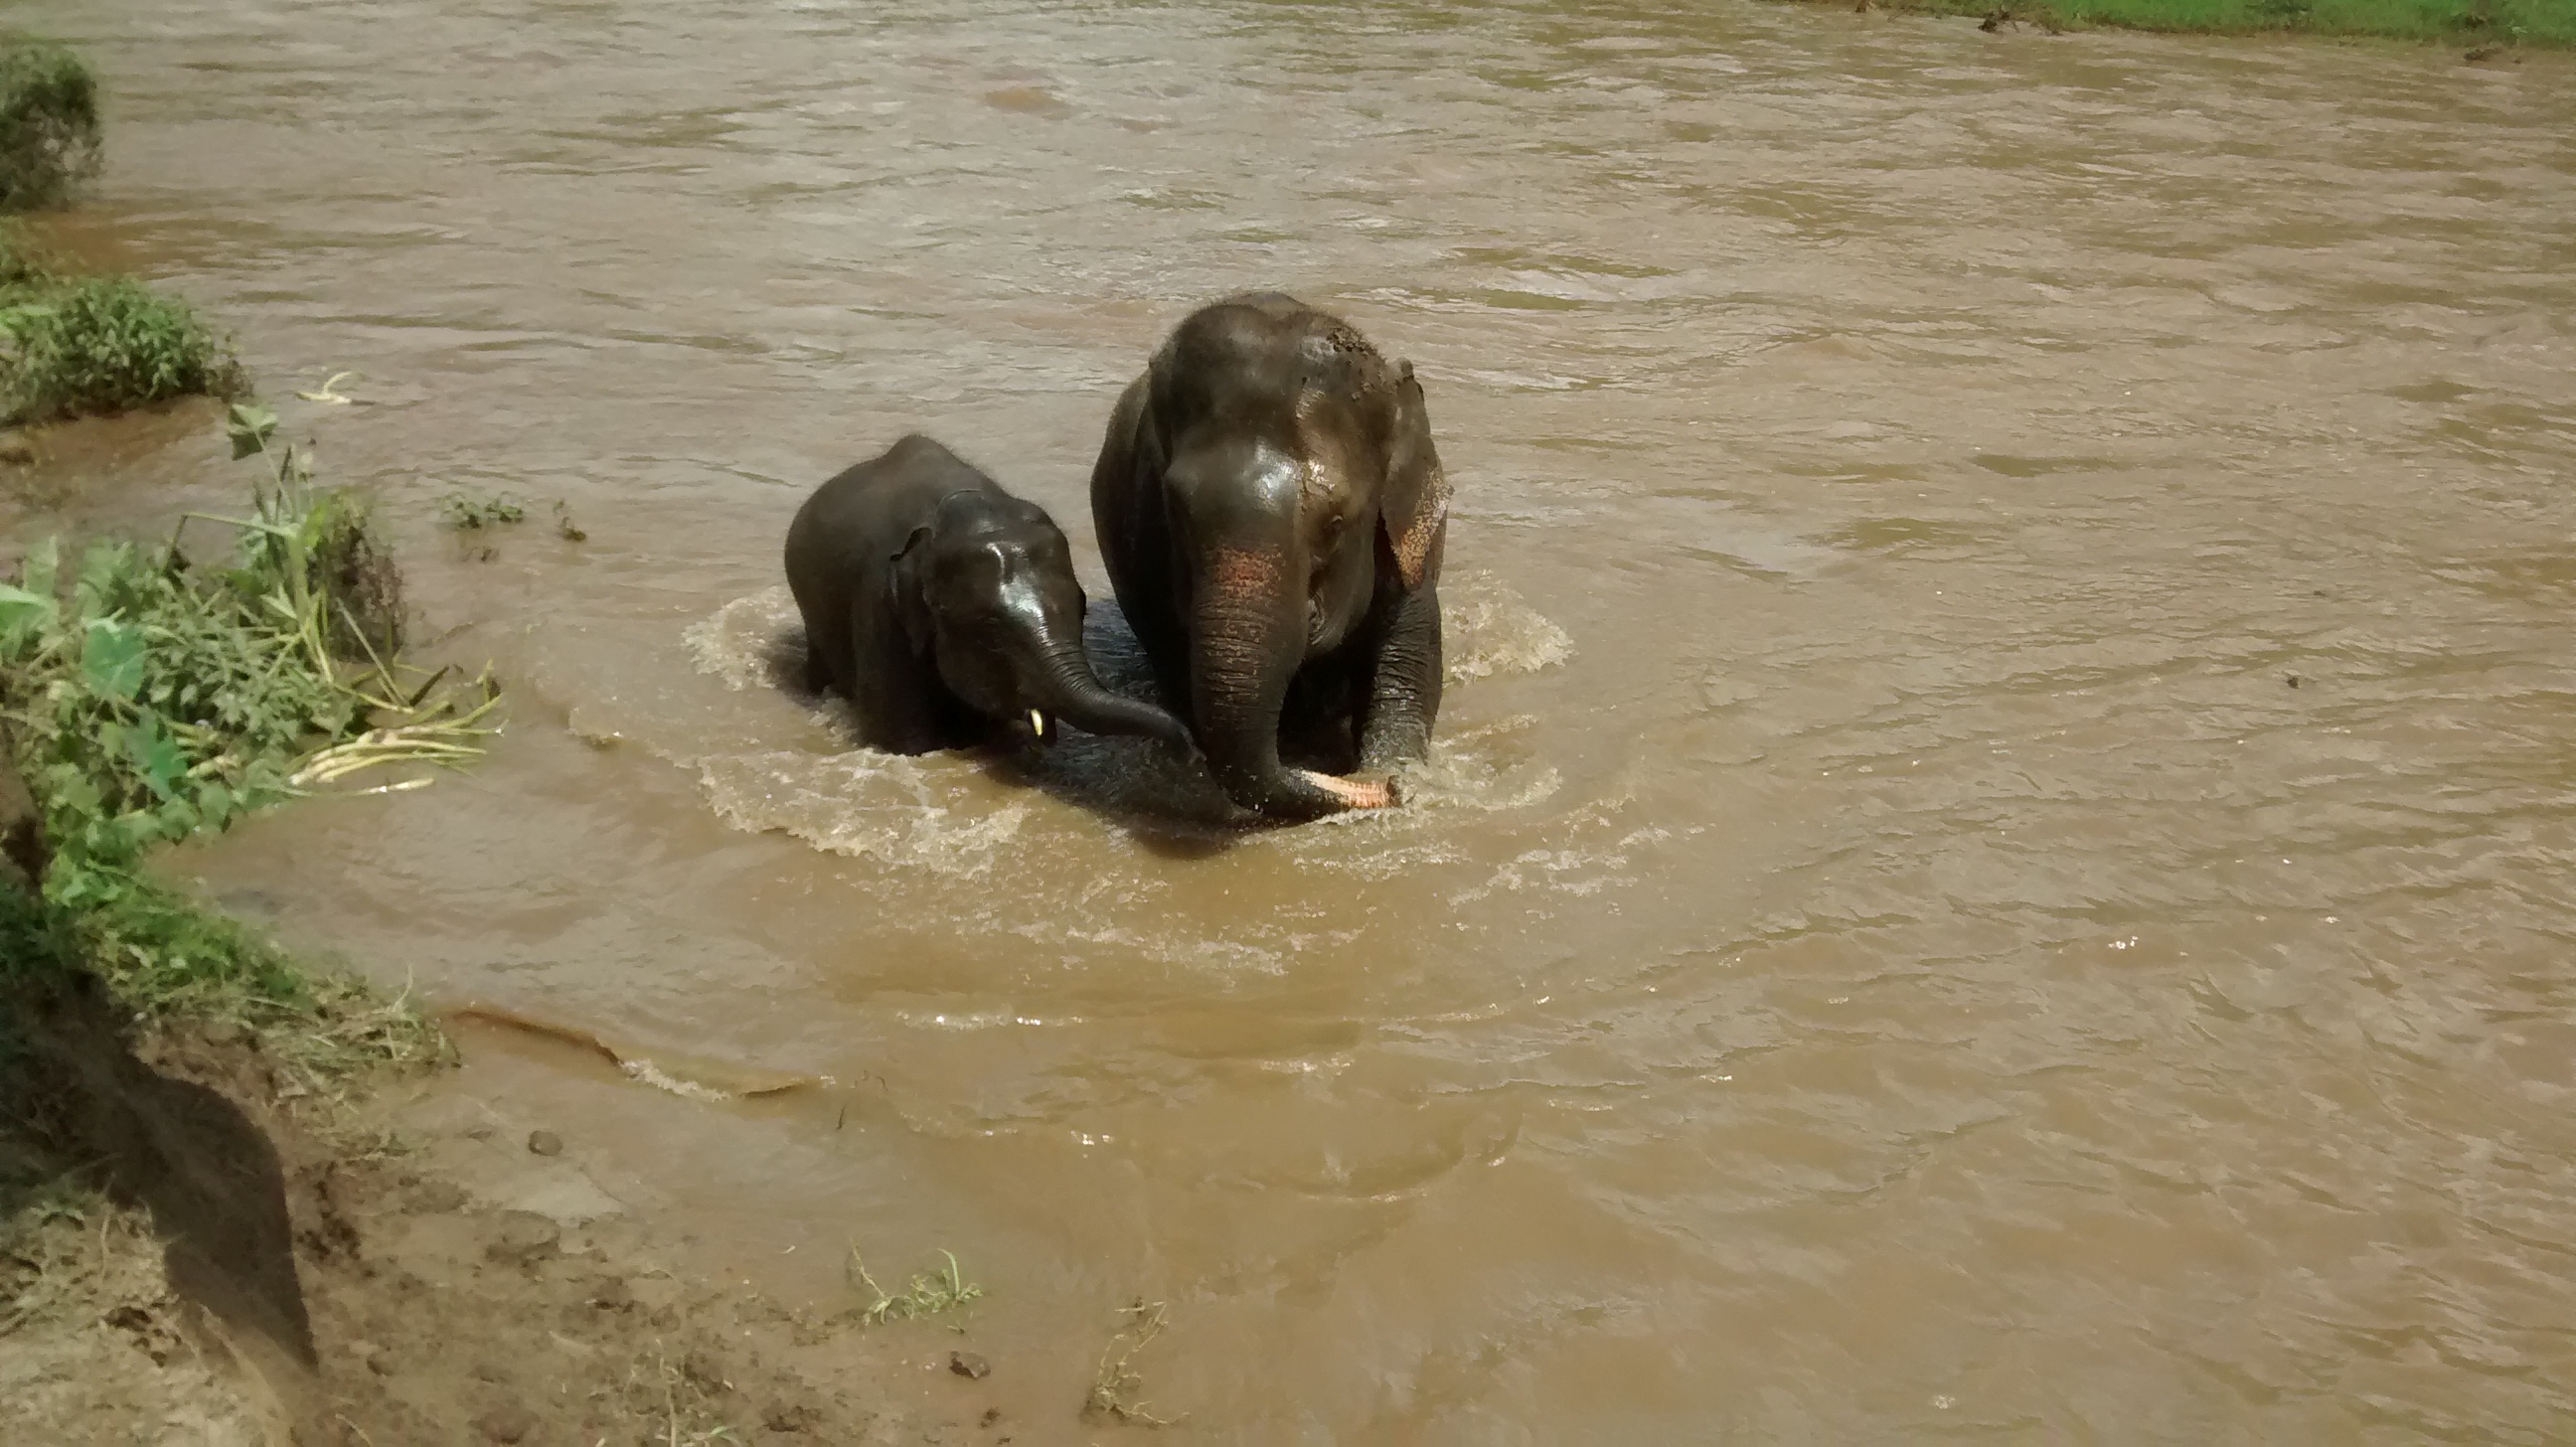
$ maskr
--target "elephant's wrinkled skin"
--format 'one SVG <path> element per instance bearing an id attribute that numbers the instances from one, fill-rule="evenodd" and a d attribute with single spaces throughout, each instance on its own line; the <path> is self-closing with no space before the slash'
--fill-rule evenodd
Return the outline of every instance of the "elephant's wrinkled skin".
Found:
<path id="1" fill-rule="evenodd" d="M 1219 783 L 1236 802 L 1270 817 L 1297 819 L 1394 803 L 1391 786 L 1334 775 L 1383 769 L 1425 752 L 1441 698 L 1441 624 L 1437 590 L 1449 494 L 1410 363 L 1387 361 L 1347 323 L 1280 294 L 1255 294 L 1213 304 L 1186 317 L 1117 404 L 1091 483 L 1095 524 L 1118 600 L 1154 667 L 1166 704 L 1186 718 Z M 1282 763 L 1282 724 L 1293 743 L 1332 767 L 1331 773 Z"/>
<path id="2" fill-rule="evenodd" d="M 787 532 L 784 567 L 807 631 L 809 687 L 850 697 L 864 743 L 895 753 L 917 753 L 1016 736 L 1046 742 L 1057 718 L 1093 733 L 1147 735 L 1188 750 L 1188 731 L 1169 713 L 1105 690 L 1096 678 L 1081 645 L 1085 600 L 1063 535 L 1041 507 L 1014 496 L 931 438 L 915 434 L 824 483 L 802 506 Z"/>

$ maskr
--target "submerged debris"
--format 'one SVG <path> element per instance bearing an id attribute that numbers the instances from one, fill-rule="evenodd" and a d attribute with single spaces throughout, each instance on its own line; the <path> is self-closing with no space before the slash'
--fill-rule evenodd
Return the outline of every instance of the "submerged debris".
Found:
<path id="1" fill-rule="evenodd" d="M 1125 1320 L 1104 1351 L 1083 1414 L 1132 1424 L 1158 1427 L 1175 1425 L 1181 1418 L 1164 1418 L 1152 1412 L 1142 1395 L 1143 1378 L 1131 1365 L 1134 1356 L 1163 1332 L 1166 1322 L 1165 1303 L 1147 1303 L 1140 1298 L 1120 1312 Z"/>

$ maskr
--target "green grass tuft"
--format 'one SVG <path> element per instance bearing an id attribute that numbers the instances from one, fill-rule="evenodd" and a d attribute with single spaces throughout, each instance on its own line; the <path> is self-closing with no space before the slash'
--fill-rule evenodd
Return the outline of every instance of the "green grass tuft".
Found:
<path id="1" fill-rule="evenodd" d="M 859 1314 L 865 1324 L 873 1326 L 900 1319 L 921 1319 L 957 1311 L 984 1294 L 981 1286 L 964 1280 L 954 1253 L 941 1252 L 947 1263 L 944 1271 L 914 1276 L 903 1294 L 889 1296 L 868 1272 L 856 1248 L 852 1249 L 849 1268 L 855 1284 L 864 1288 L 873 1299 Z"/>
<path id="2" fill-rule="evenodd" d="M 237 396 L 247 390 L 245 374 L 230 349 L 183 301 L 126 278 L 60 276 L 47 258 L 14 225 L 0 231 L 0 426 L 113 413 L 185 395 Z"/>
<path id="3" fill-rule="evenodd" d="M 2576 45 L 2576 0 L 1880 0 L 1889 10 L 1994 17 L 1998 24 L 2021 23 L 2051 27 L 2109 26 L 2163 32 L 2239 34 L 2292 33 L 2324 36 L 2377 37 L 2458 43 L 2473 46 Z"/>
<path id="4" fill-rule="evenodd" d="M 68 47 L 0 33 L 0 210 L 21 210 L 55 206 L 67 199 L 78 183 L 97 170 L 101 135 L 97 77 L 85 61 Z"/>

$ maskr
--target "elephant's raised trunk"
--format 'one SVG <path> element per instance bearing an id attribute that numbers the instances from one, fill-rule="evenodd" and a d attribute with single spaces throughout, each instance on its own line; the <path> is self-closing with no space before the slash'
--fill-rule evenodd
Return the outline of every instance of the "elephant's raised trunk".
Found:
<path id="1" fill-rule="evenodd" d="M 1280 717 L 1288 686 L 1305 653 L 1307 627 L 1302 590 L 1280 577 L 1274 559 L 1245 549 L 1215 549 L 1196 581 L 1190 628 L 1192 712 L 1197 723 L 1198 743 L 1222 789 L 1237 803 L 1271 817 L 1306 820 L 1346 809 L 1384 807 L 1395 802 L 1389 787 L 1283 766 L 1278 749 Z"/>
<path id="2" fill-rule="evenodd" d="M 1181 721 L 1163 709 L 1111 691 L 1099 682 L 1077 642 L 1051 651 L 1044 666 L 1046 682 L 1037 692 L 1036 707 L 1092 734 L 1144 736 L 1159 739 L 1185 755 L 1193 748 L 1189 731 Z"/>

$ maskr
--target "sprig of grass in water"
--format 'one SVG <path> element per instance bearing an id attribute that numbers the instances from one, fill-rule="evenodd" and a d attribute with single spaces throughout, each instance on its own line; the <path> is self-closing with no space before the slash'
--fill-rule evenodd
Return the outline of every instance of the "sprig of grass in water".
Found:
<path id="1" fill-rule="evenodd" d="M 449 527 L 461 531 L 477 530 L 517 523 L 523 520 L 525 513 L 523 507 L 505 495 L 498 494 L 481 498 L 473 498 L 461 493 L 450 493 L 441 500 L 442 513 Z"/>
<path id="2" fill-rule="evenodd" d="M 953 1312 L 983 1295 L 982 1286 L 965 1281 L 954 1253 L 940 1251 L 947 1263 L 945 1271 L 927 1275 L 915 1275 L 902 1295 L 888 1295 L 870 1275 L 857 1248 L 851 1248 L 850 1272 L 874 1300 L 859 1313 L 864 1323 L 873 1327 L 892 1320 L 926 1318 Z"/>

